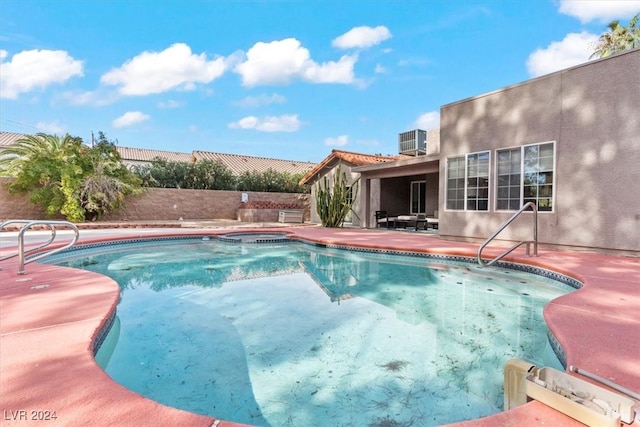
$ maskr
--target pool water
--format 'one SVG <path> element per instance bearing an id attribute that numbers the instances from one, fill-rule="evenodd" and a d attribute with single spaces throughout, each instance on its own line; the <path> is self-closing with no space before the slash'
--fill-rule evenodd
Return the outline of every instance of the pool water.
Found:
<path id="1" fill-rule="evenodd" d="M 536 275 L 498 268 L 481 269 L 472 265 L 408 256 L 389 255 L 321 248 L 301 243 L 273 244 L 235 244 L 213 240 L 139 246 L 59 260 L 55 263 L 96 271 L 114 278 L 123 289 L 115 323 L 96 357 L 111 378 L 132 390 L 164 404 L 221 419 L 260 426 L 428 426 L 481 417 L 503 410 L 503 365 L 512 357 L 522 358 L 538 365 L 559 367 L 549 346 L 541 309 L 546 302 L 573 289 L 567 285 Z"/>

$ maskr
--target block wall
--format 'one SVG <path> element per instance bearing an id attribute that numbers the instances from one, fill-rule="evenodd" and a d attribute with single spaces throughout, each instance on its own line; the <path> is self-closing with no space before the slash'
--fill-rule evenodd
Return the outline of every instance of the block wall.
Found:
<path id="1" fill-rule="evenodd" d="M 134 221 L 177 220 L 181 218 L 185 220 L 210 219 L 238 219 L 237 210 L 243 207 L 242 194 L 247 193 L 248 201 L 259 202 L 270 202 L 280 205 L 303 204 L 305 211 L 305 218 L 309 218 L 309 201 L 309 194 L 248 192 L 231 191 L 146 188 L 142 194 L 128 197 L 124 208 L 103 217 L 101 221 Z M 27 196 L 9 194 L 6 186 L 9 178 L 0 178 L 0 221 L 11 219 L 46 219 L 45 212 L 37 205 L 30 203 Z M 61 215 L 52 219 L 64 219 Z"/>

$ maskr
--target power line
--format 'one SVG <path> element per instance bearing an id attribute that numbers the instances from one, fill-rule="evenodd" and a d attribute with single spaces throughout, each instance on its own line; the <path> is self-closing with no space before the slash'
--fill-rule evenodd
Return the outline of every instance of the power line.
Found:
<path id="1" fill-rule="evenodd" d="M 12 120 L 7 119 L 3 119 L 4 122 L 11 123 L 11 124 L 27 128 L 34 129 L 38 130 L 39 129 L 35 126 L 20 122 Z"/>

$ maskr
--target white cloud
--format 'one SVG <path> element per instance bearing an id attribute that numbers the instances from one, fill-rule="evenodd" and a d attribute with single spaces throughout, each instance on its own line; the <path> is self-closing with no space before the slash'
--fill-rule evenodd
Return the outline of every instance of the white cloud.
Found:
<path id="1" fill-rule="evenodd" d="M 358 56 L 344 56 L 337 62 L 327 62 L 320 65 L 311 59 L 309 51 L 301 45 L 299 41 L 293 38 L 289 38 L 268 43 L 258 42 L 246 53 L 246 60 L 235 67 L 234 71 L 242 76 L 243 85 L 249 87 L 260 85 L 287 84 L 295 80 L 301 80 L 316 83 L 354 83 L 353 67 Z"/>
<path id="2" fill-rule="evenodd" d="M 158 107 L 164 109 L 170 109 L 182 107 L 184 104 L 184 102 L 177 101 L 173 100 L 169 100 L 167 101 L 162 101 L 158 103 Z"/>
<path id="3" fill-rule="evenodd" d="M 275 93 L 270 95 L 263 94 L 256 96 L 249 96 L 242 99 L 233 103 L 234 105 L 245 108 L 255 108 L 268 105 L 284 103 L 286 99 L 284 96 Z"/>
<path id="4" fill-rule="evenodd" d="M 48 123 L 44 122 L 38 122 L 35 127 L 41 132 L 49 134 L 53 134 L 56 135 L 64 133 L 65 130 L 64 130 L 63 126 L 56 122 L 52 122 Z"/>
<path id="5" fill-rule="evenodd" d="M 358 27 L 355 27 L 333 40 L 332 44 L 333 46 L 341 49 L 362 48 L 368 48 L 378 44 L 392 37 L 391 32 L 384 26 L 371 27 L 365 26 Z"/>
<path id="6" fill-rule="evenodd" d="M 61 94 L 60 98 L 72 105 L 83 105 L 102 106 L 111 104 L 120 99 L 120 95 L 114 92 L 109 92 L 99 89 L 95 91 L 78 92 L 68 91 Z"/>
<path id="7" fill-rule="evenodd" d="M 383 74 L 387 72 L 386 68 L 380 64 L 377 64 L 374 71 L 377 74 Z"/>
<path id="8" fill-rule="evenodd" d="M 415 128 L 424 130 L 428 130 L 432 129 L 439 128 L 440 124 L 440 115 L 439 111 L 431 111 L 433 112 L 422 113 L 414 123 Z"/>
<path id="9" fill-rule="evenodd" d="M 130 111 L 115 119 L 112 124 L 115 128 L 119 128 L 131 126 L 144 121 L 149 120 L 150 116 L 139 111 Z"/>
<path id="10" fill-rule="evenodd" d="M 295 132 L 300 128 L 301 124 L 298 118 L 298 115 L 282 115 L 280 116 L 268 116 L 261 118 L 254 116 L 248 116 L 239 120 L 239 121 L 230 123 L 228 127 L 232 129 L 253 129 L 265 132 Z"/>
<path id="11" fill-rule="evenodd" d="M 327 138 L 323 141 L 326 146 L 336 146 L 340 147 L 344 146 L 348 144 L 348 136 L 346 135 L 342 135 L 334 138 L 332 137 Z"/>
<path id="12" fill-rule="evenodd" d="M 43 88 L 55 83 L 62 83 L 75 76 L 83 76 L 83 62 L 72 57 L 65 51 L 59 50 L 35 50 L 23 51 L 14 55 L 9 62 L 4 61 L 8 56 L 8 51 L 0 50 L 0 59 L 0 98 L 16 99 L 20 93 L 28 92 L 37 88 Z"/>
<path id="13" fill-rule="evenodd" d="M 321 64 L 314 63 L 304 71 L 304 76 L 307 81 L 314 83 L 344 83 L 344 84 L 356 82 L 353 70 L 355 63 L 357 60 L 357 55 L 345 55 L 336 62 L 332 61 Z"/>
<path id="14" fill-rule="evenodd" d="M 553 42 L 547 47 L 543 49 L 539 49 L 530 54 L 526 64 L 530 76 L 535 77 L 543 75 L 580 64 L 588 61 L 598 40 L 599 36 L 586 32 L 580 33 L 570 33 L 561 42 Z"/>
<path id="15" fill-rule="evenodd" d="M 614 20 L 621 20 L 632 17 L 640 11 L 640 0 L 560 0 L 559 12 L 578 18 L 583 23 L 594 21 L 605 23 L 607 24 Z"/>
<path id="16" fill-rule="evenodd" d="M 196 83 L 209 83 L 223 74 L 228 65 L 224 58 L 220 57 L 209 61 L 204 53 L 199 55 L 193 54 L 189 46 L 183 43 L 177 43 L 160 52 L 152 52 L 146 51 L 131 59 L 119 68 L 111 70 L 101 77 L 101 83 L 117 86 L 120 93 L 124 95 L 145 95 L 165 92 L 173 89 L 194 90 Z"/>
<path id="17" fill-rule="evenodd" d="M 430 64 L 430 60 L 426 58 L 422 57 L 408 57 L 410 58 L 405 58 L 398 61 L 398 65 L 403 67 L 414 66 L 426 66 Z"/>

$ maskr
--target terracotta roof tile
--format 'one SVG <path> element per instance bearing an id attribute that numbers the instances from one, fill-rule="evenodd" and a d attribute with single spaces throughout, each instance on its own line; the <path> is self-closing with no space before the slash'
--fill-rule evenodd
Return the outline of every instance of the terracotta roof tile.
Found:
<path id="1" fill-rule="evenodd" d="M 402 155 L 392 156 L 386 156 L 374 155 L 352 152 L 334 149 L 322 162 L 318 164 L 304 176 L 300 182 L 302 184 L 308 184 L 319 177 L 319 173 L 326 168 L 331 168 L 337 162 L 341 160 L 355 166 L 362 166 L 371 164 L 388 162 L 402 159 L 407 157 Z"/>

